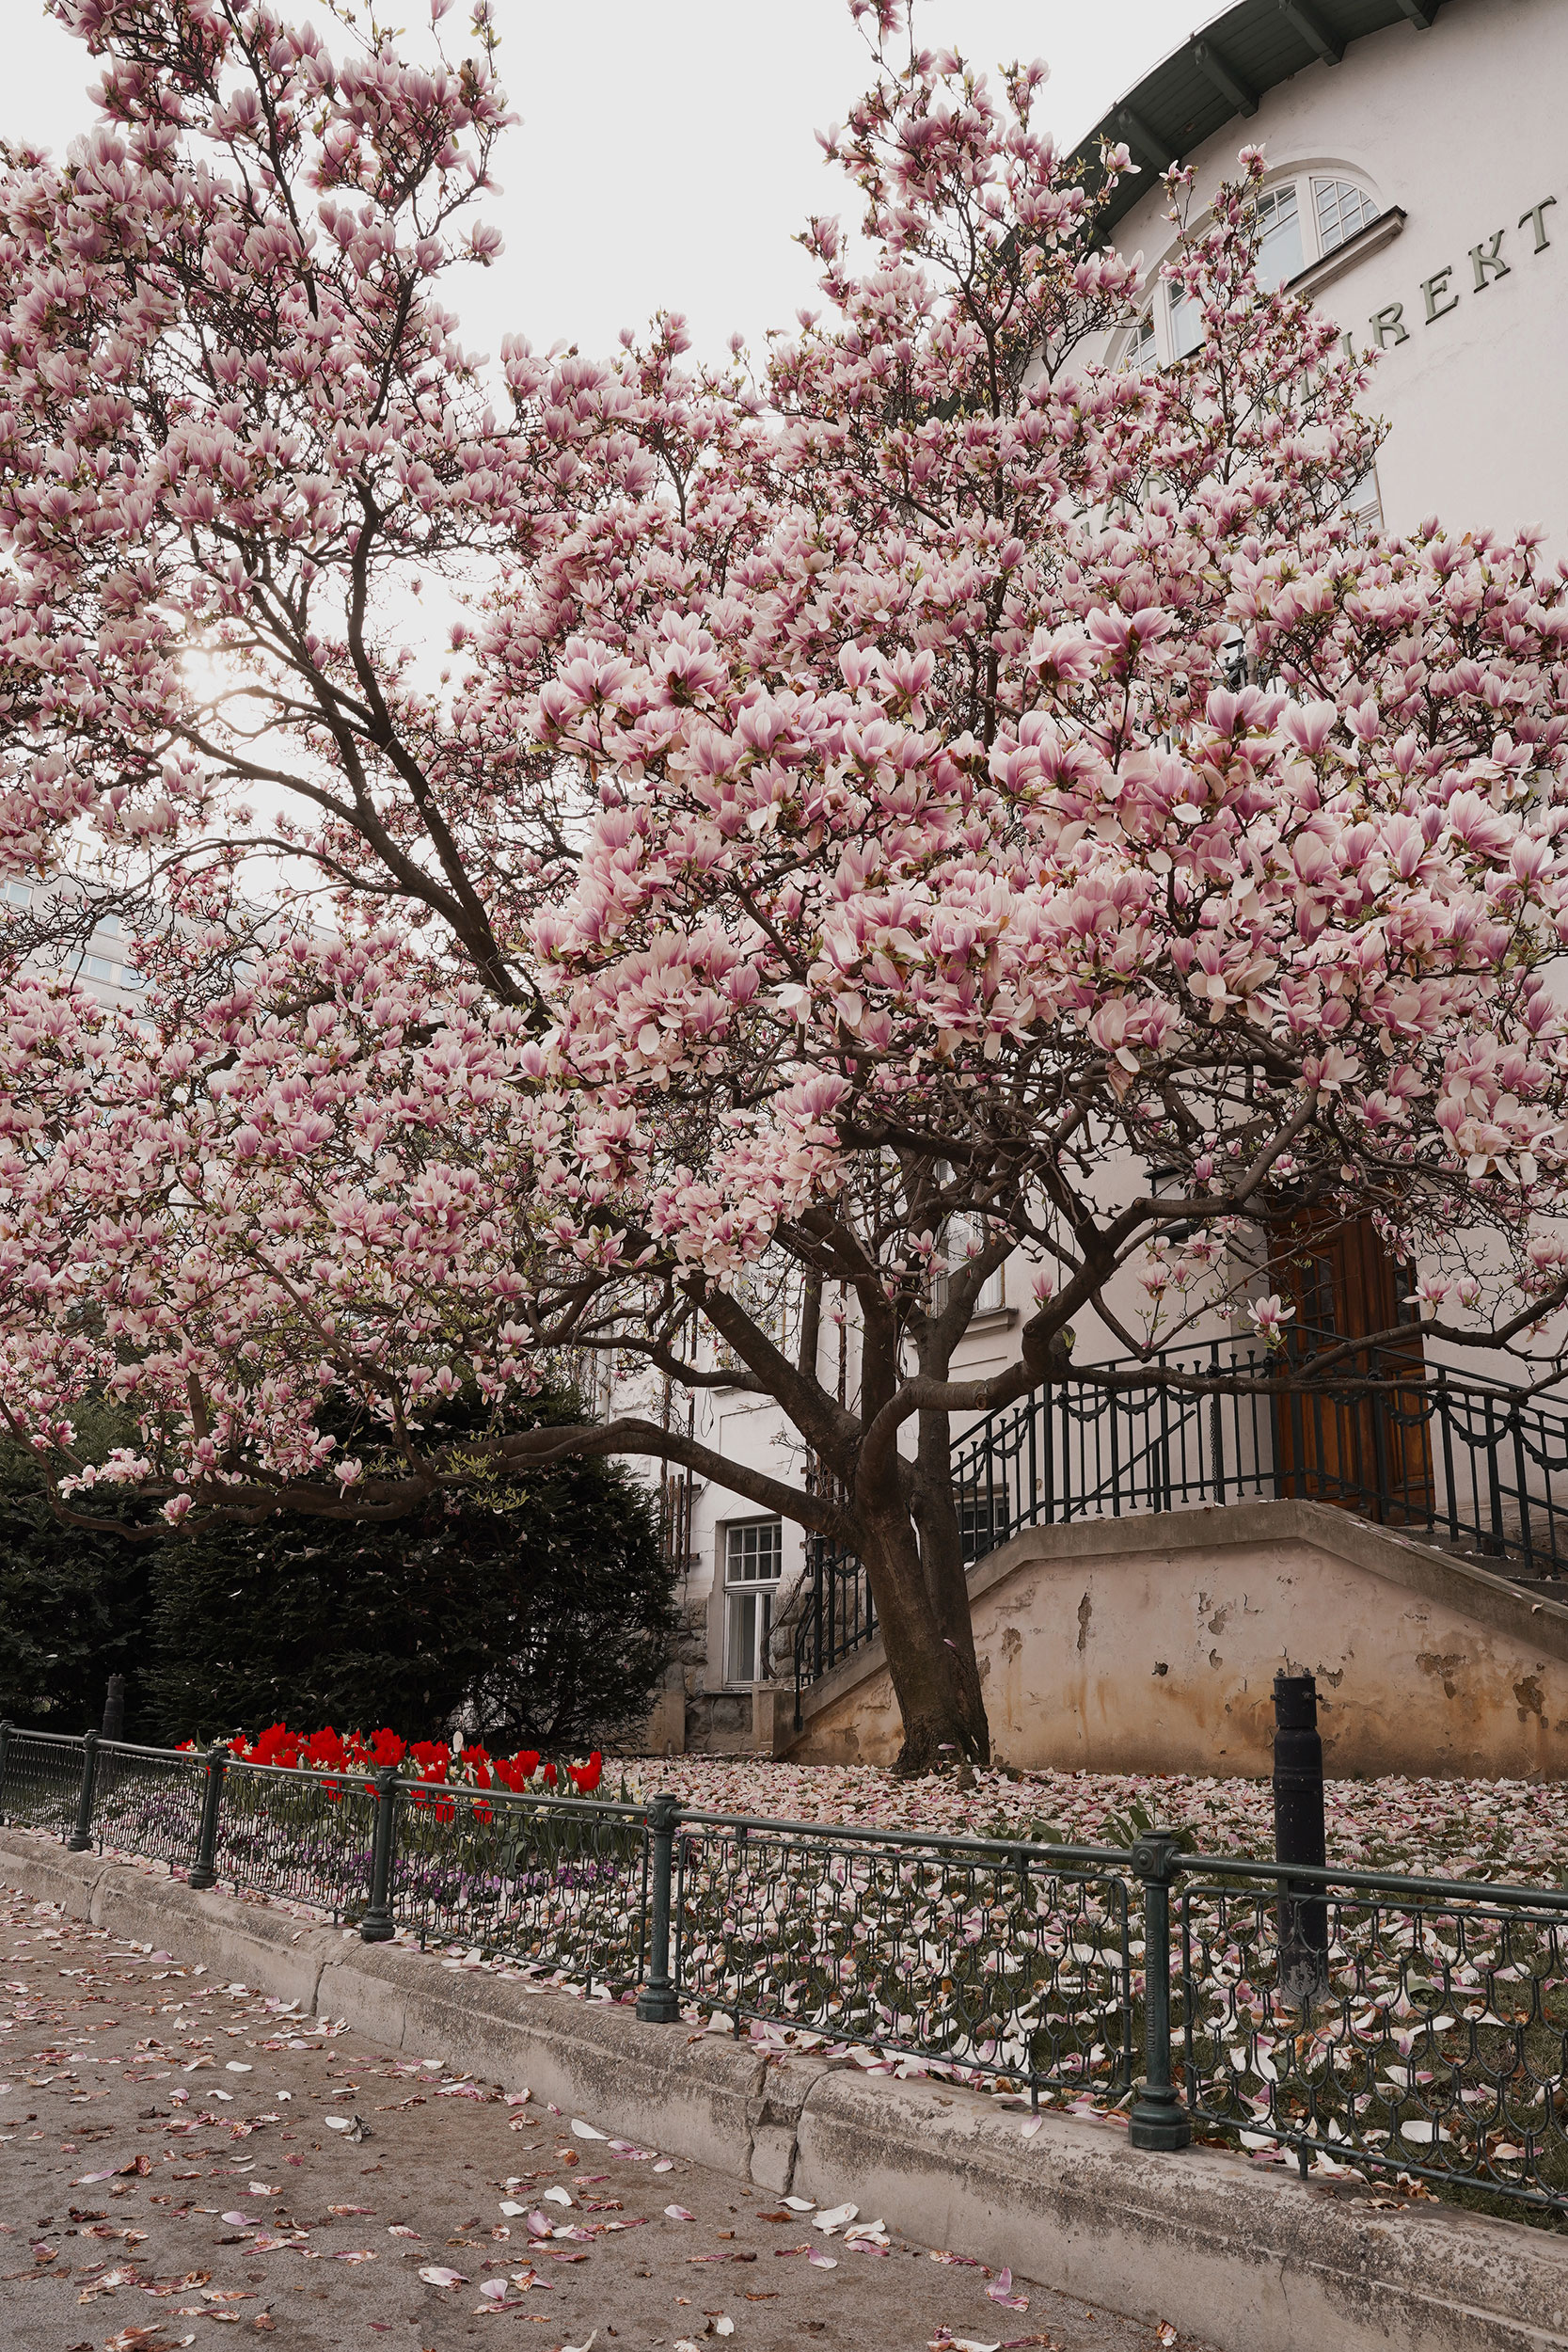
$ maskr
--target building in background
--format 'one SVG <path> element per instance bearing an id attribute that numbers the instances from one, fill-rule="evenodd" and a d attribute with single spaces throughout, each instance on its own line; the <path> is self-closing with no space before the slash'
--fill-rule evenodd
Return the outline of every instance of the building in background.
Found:
<path id="1" fill-rule="evenodd" d="M 1148 284 L 1141 312 L 1101 356 L 1177 358 L 1196 340 L 1196 323 L 1157 278 L 1176 241 L 1157 175 L 1177 161 L 1195 170 L 1194 217 L 1245 145 L 1261 147 L 1267 159 L 1260 265 L 1272 280 L 1307 294 L 1338 323 L 1355 352 L 1378 355 L 1370 405 L 1391 424 L 1374 485 L 1384 524 L 1399 532 L 1434 512 L 1454 529 L 1543 523 L 1557 552 L 1568 553 L 1568 438 L 1560 428 L 1568 337 L 1568 157 L 1561 129 L 1568 81 L 1568 9 L 1556 0 L 1241 0 L 1176 49 L 1102 118 L 1094 135 L 1125 142 L 1140 168 L 1115 190 L 1108 213 L 1115 245 L 1143 260 Z"/>
<path id="2" fill-rule="evenodd" d="M 73 979 L 103 1008 L 138 1014 L 147 984 L 145 976 L 131 960 L 132 944 L 117 911 L 102 905 L 88 927 L 87 917 L 97 892 L 89 874 L 69 871 L 38 883 L 13 879 L 0 892 L 4 912 L 24 920 L 35 906 L 42 918 L 46 909 L 57 910 L 63 895 L 78 900 L 83 911 L 81 944 L 68 954 L 52 957 L 52 966 Z"/>

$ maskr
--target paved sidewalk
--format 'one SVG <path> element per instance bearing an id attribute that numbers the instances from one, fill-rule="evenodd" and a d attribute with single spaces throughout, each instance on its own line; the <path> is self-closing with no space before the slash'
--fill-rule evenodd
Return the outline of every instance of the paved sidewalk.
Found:
<path id="1" fill-rule="evenodd" d="M 171 2352 L 179 2344 L 222 2347 L 215 2325 L 300 2352 L 388 2342 L 399 2352 L 445 2352 L 474 2338 L 546 2352 L 565 2346 L 650 2352 L 730 2339 L 736 2352 L 797 2352 L 812 2343 L 885 2352 L 944 2344 L 1057 2346 L 1057 2352 L 1203 2352 L 1192 2338 L 1096 2311 L 946 2250 L 911 2246 L 891 2231 L 859 2248 L 844 2232 L 881 2217 L 866 2212 L 828 2232 L 781 2200 L 693 2164 L 573 2129 L 573 2120 L 508 2087 L 455 2079 L 439 2062 L 407 2061 L 321 2019 L 295 2019 L 280 2004 L 0 1891 L 0 2341 L 11 2352 Z M 613 2136 L 612 2115 L 575 2120 Z"/>

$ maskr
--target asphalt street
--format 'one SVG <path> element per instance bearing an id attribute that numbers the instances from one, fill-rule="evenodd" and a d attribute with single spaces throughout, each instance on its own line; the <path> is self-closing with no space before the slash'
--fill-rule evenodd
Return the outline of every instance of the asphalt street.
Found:
<path id="1" fill-rule="evenodd" d="M 677 2352 L 728 2338 L 736 2352 L 798 2352 L 810 2343 L 882 2352 L 939 2346 L 1052 2346 L 1071 2352 L 1203 2352 L 1171 2328 L 1099 2311 L 977 2263 L 962 2249 L 912 2246 L 842 2184 L 843 2215 L 790 2203 L 708 2169 L 617 2138 L 613 2116 L 568 2117 L 526 2094 L 529 2086 L 474 2083 L 436 2061 L 411 2061 L 313 2017 L 0 1890 L 0 2342 L 8 2352 L 156 2352 L 224 2344 L 217 2327 L 301 2352 L 374 2345 L 443 2352 L 474 2340 L 544 2352 Z"/>

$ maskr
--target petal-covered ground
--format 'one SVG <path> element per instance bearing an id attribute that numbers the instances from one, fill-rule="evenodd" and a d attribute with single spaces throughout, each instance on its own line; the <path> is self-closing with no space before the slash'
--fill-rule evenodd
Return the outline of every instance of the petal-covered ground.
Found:
<path id="1" fill-rule="evenodd" d="M 1152 1823 L 1191 1830 L 1204 1853 L 1267 1856 L 1273 1853 L 1272 1792 L 1267 1781 L 1049 1772 L 978 1773 L 971 1789 L 943 1777 L 901 1782 L 884 1770 L 686 1756 L 606 1764 L 606 1789 L 624 1780 L 644 1794 L 668 1789 L 694 1807 L 779 1820 L 1010 1838 L 1025 1834 L 1048 1842 L 1125 1846 Z M 1346 1868 L 1557 1885 L 1568 1852 L 1568 1784 L 1382 1779 L 1327 1784 L 1327 1859 Z"/>
<path id="2" fill-rule="evenodd" d="M 845 2181 L 839 2204 L 815 2210 L 617 2137 L 615 2117 L 571 2118 L 529 2097 L 526 2086 L 475 2082 L 434 2059 L 410 2062 L 328 2020 L 299 2016 L 279 2002 L 8 1893 L 0 1896 L 0 2296 L 6 2344 L 29 2352 L 156 2352 L 206 2344 L 214 2323 L 304 2352 L 376 2344 L 440 2352 L 490 2337 L 546 2352 L 694 2350 L 725 2339 L 739 2352 L 795 2352 L 810 2343 L 878 2352 L 1030 2345 L 1068 2352 L 1201 2352 L 1194 2338 L 1085 2307 L 955 2249 L 911 2245 Z"/>

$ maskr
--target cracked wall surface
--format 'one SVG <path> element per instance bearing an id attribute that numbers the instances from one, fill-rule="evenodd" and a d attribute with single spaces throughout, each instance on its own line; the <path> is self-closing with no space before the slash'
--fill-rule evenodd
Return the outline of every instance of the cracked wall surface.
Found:
<path id="1" fill-rule="evenodd" d="M 1473 1564 L 1319 1504 L 1263 1503 L 1028 1530 L 978 1566 L 972 1579 L 974 1623 L 995 1757 L 1023 1768 L 1266 1776 L 1272 1768 L 1273 1677 L 1279 1669 L 1316 1674 L 1326 1768 L 1334 1776 L 1559 1778 L 1568 1767 L 1568 1612 L 1549 1585 L 1522 1590 Z M 799 1761 L 892 1763 L 902 1728 L 878 1644 L 807 1695 L 805 1732 L 789 1752 Z"/>

